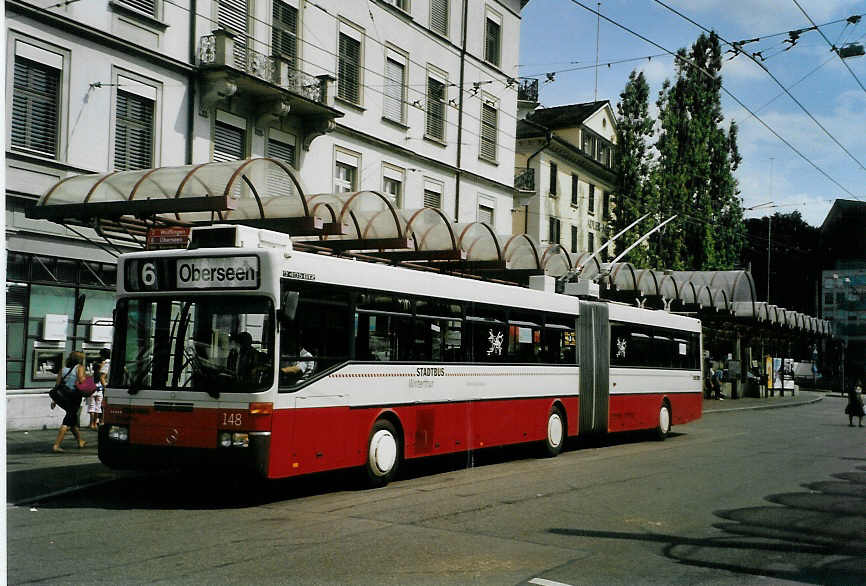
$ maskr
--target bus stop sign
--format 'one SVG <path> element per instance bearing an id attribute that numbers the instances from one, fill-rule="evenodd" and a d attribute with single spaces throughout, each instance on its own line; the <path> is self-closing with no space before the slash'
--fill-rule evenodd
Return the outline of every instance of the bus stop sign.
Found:
<path id="1" fill-rule="evenodd" d="M 146 241 L 146 246 L 147 250 L 185 249 L 189 243 L 190 233 L 190 228 L 186 227 L 161 227 L 157 228 L 149 228 L 147 232 Z"/>

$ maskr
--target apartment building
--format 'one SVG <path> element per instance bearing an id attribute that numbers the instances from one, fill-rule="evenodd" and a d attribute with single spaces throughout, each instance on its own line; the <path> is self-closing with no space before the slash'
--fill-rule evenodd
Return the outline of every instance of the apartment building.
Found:
<path id="1" fill-rule="evenodd" d="M 515 173 L 516 202 L 512 228 L 515 233 L 526 233 L 544 243 L 559 244 L 570 253 L 593 252 L 606 241 L 612 206 L 611 195 L 616 182 L 613 166 L 617 137 L 615 116 L 608 100 L 585 103 L 534 109 L 518 122 Z"/>
<path id="2" fill-rule="evenodd" d="M 521 11 L 527 0 L 263 0 L 59 0 L 8 0 L 5 4 L 7 43 L 6 108 L 7 385 L 11 390 L 50 387 L 51 368 L 74 347 L 93 353 L 109 342 L 115 255 L 138 245 L 135 241 L 107 243 L 89 228 L 70 228 L 25 218 L 23 212 L 59 180 L 72 175 L 186 165 L 263 156 L 287 159 L 298 171 L 306 193 L 369 190 L 383 191 L 401 208 L 438 207 L 449 219 L 465 222 L 484 220 L 503 233 L 511 232 L 517 105 L 517 67 Z"/>

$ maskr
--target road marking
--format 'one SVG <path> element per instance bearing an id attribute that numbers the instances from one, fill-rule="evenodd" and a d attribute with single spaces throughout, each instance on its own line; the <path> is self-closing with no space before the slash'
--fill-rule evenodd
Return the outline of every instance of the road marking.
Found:
<path id="1" fill-rule="evenodd" d="M 528 581 L 531 584 L 535 584 L 541 586 L 570 586 L 569 584 L 540 578 L 534 578 Z"/>

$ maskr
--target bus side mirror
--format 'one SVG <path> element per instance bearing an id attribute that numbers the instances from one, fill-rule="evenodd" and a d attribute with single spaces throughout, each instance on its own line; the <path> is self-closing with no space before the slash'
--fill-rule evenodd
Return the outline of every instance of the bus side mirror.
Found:
<path id="1" fill-rule="evenodd" d="M 295 319 L 299 298 L 299 293 L 296 291 L 285 291 L 281 298 L 281 306 L 279 312 L 279 318 L 283 321 L 292 321 Z"/>

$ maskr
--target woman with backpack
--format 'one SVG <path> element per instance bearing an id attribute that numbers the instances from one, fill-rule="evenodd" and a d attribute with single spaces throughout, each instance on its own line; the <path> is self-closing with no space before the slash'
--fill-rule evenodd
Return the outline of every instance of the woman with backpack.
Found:
<path id="1" fill-rule="evenodd" d="M 83 395 L 76 387 L 77 383 L 82 383 L 86 380 L 85 361 L 84 353 L 77 351 L 72 351 L 66 361 L 65 366 L 57 376 L 56 384 L 61 387 L 61 394 L 62 400 L 58 402 L 52 401 L 51 408 L 58 404 L 65 411 L 65 415 L 52 449 L 56 453 L 63 452 L 61 444 L 67 431 L 71 430 L 78 443 L 78 448 L 85 448 L 86 442 L 81 437 L 78 427 L 78 412 L 80 408 Z"/>

